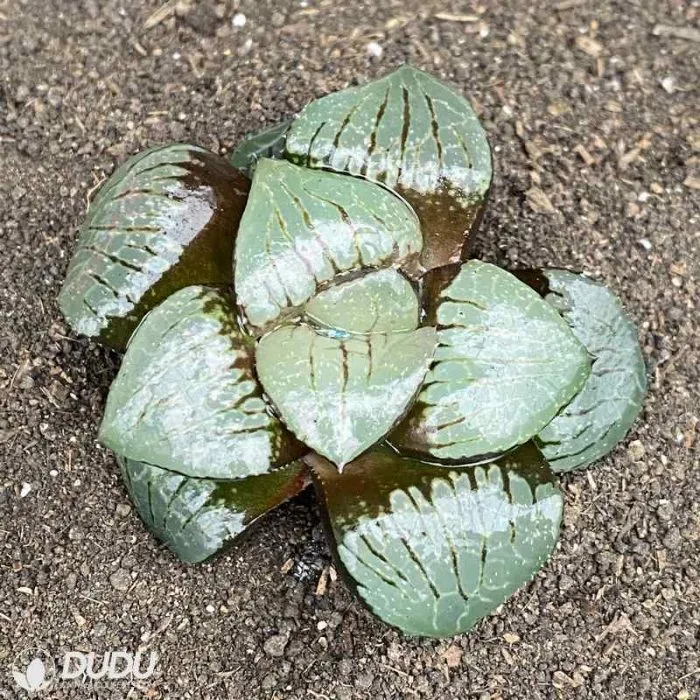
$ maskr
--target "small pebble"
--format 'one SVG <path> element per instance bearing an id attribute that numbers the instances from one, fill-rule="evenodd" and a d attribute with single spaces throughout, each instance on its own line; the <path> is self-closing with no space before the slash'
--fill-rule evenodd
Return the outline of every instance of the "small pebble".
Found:
<path id="1" fill-rule="evenodd" d="M 131 511 L 131 506 L 127 503 L 121 503 L 116 506 L 115 512 L 117 516 L 124 517 L 128 516 Z"/>
<path id="2" fill-rule="evenodd" d="M 662 541 L 665 547 L 670 550 L 675 550 L 679 548 L 682 543 L 682 539 L 680 533 L 675 529 L 671 529 L 667 534 Z"/>
<path id="3" fill-rule="evenodd" d="M 268 690 L 274 687 L 277 683 L 277 676 L 273 673 L 268 673 L 263 677 L 261 685 L 264 689 Z"/>
<path id="4" fill-rule="evenodd" d="M 19 385 L 20 389 L 32 389 L 35 384 L 34 380 L 31 376 L 27 375 L 20 380 Z"/>
<path id="5" fill-rule="evenodd" d="M 657 515 L 659 519 L 665 522 L 672 520 L 675 512 L 675 510 L 671 502 L 667 501 L 663 501 L 658 507 L 656 511 Z"/>
<path id="6" fill-rule="evenodd" d="M 131 554 L 127 554 L 122 558 L 121 563 L 121 567 L 127 570 L 133 569 L 137 564 L 137 559 Z"/>
<path id="7" fill-rule="evenodd" d="M 265 653 L 273 657 L 282 657 L 284 653 L 288 641 L 288 637 L 284 635 L 275 635 L 266 640 L 263 646 Z"/>
<path id="8" fill-rule="evenodd" d="M 559 579 L 559 587 L 562 592 L 565 592 L 570 590 L 576 586 L 575 580 L 570 576 L 566 574 L 562 574 Z"/>
<path id="9" fill-rule="evenodd" d="M 366 690 L 369 689 L 374 681 L 374 676 L 369 673 L 362 673 L 357 676 L 355 683 L 356 687 L 362 690 Z"/>
<path id="10" fill-rule="evenodd" d="M 109 580 L 113 588 L 119 591 L 124 592 L 128 590 L 131 584 L 131 578 L 127 570 L 120 568 L 111 575 Z"/>
<path id="11" fill-rule="evenodd" d="M 660 83 L 662 87 L 666 92 L 670 94 L 674 93 L 676 89 L 675 80 L 673 77 L 669 76 L 662 79 Z"/>
<path id="12" fill-rule="evenodd" d="M 448 647 L 442 654 L 446 664 L 450 668 L 457 668 L 461 663 L 463 653 L 461 648 L 458 645 L 454 644 Z"/>
<path id="13" fill-rule="evenodd" d="M 370 41 L 366 47 L 367 53 L 371 56 L 378 58 L 383 54 L 383 49 L 381 45 L 374 41 Z"/>
<path id="14" fill-rule="evenodd" d="M 645 448 L 641 441 L 635 440 L 629 444 L 627 452 L 628 452 L 628 455 L 632 461 L 637 461 L 641 460 L 645 453 Z"/>
<path id="15" fill-rule="evenodd" d="M 247 19 L 244 13 L 238 13 L 233 16 L 232 21 L 232 26 L 240 28 L 246 25 Z"/>

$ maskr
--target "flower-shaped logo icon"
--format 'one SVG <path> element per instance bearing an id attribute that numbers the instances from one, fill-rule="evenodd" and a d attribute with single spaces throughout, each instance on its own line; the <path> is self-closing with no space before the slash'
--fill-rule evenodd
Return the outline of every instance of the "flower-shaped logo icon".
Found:
<path id="1" fill-rule="evenodd" d="M 30 648 L 22 651 L 15 657 L 12 667 L 12 675 L 14 680 L 19 687 L 29 692 L 33 692 L 47 690 L 52 684 L 56 674 L 55 664 L 48 652 L 38 648 Z"/>

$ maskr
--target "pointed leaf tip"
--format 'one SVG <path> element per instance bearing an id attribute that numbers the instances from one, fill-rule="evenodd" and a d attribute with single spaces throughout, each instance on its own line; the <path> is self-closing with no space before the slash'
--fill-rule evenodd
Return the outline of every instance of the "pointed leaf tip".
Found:
<path id="1" fill-rule="evenodd" d="M 294 326 L 284 326 L 263 337 L 258 346 L 256 357 L 258 375 L 263 386 L 285 424 L 300 440 L 341 467 L 381 439 L 404 414 L 423 381 L 435 348 L 435 331 L 431 327 L 403 333 L 377 333 L 365 335 L 338 335 L 316 330 L 305 324 Z"/>
<path id="2" fill-rule="evenodd" d="M 290 120 L 266 128 L 245 138 L 231 154 L 230 161 L 233 166 L 246 173 L 251 179 L 259 161 L 264 158 L 281 158 L 284 152 L 286 141 L 286 135 L 291 124 Z"/>

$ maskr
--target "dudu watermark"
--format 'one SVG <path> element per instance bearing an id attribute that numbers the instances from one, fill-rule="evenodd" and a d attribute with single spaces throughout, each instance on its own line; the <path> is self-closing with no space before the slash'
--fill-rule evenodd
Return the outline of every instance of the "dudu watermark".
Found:
<path id="1" fill-rule="evenodd" d="M 91 681 L 144 680 L 150 678 L 155 671 L 158 659 L 157 654 L 151 651 L 146 657 L 143 652 L 111 651 L 101 654 L 93 652 L 69 651 L 64 654 L 59 672 L 51 655 L 44 649 L 25 649 L 15 657 L 12 667 L 12 677 L 19 687 L 30 692 L 46 691 L 59 681 Z"/>

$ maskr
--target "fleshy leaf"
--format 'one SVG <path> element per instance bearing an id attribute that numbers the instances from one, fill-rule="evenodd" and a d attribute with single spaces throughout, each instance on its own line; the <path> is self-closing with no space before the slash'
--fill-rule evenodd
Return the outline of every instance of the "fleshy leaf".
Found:
<path id="1" fill-rule="evenodd" d="M 341 467 L 383 438 L 406 411 L 422 382 L 435 349 L 435 331 L 431 327 L 403 333 L 380 333 L 358 336 L 331 331 L 327 335 L 304 324 L 283 326 L 263 337 L 258 346 L 256 357 L 257 372 L 264 389 L 287 426 L 303 442 Z"/>
<path id="2" fill-rule="evenodd" d="M 123 349 L 135 327 L 147 312 L 178 289 L 195 284 L 229 285 L 232 278 L 230 266 L 238 224 L 244 208 L 249 187 L 249 180 L 222 158 L 198 146 L 175 144 L 153 148 L 131 158 L 113 173 L 90 206 L 59 299 L 60 308 L 71 327 L 77 332 L 95 338 L 118 349 Z"/>
<path id="3" fill-rule="evenodd" d="M 556 473 L 584 467 L 608 453 L 627 433 L 640 411 L 647 387 L 646 372 L 635 325 L 626 315 L 617 296 L 603 284 L 564 270 L 553 269 L 537 271 L 518 271 L 514 273 L 543 295 L 546 301 L 559 311 L 593 359 L 591 373 L 582 389 L 573 399 L 537 436 L 537 442 Z"/>
<path id="4" fill-rule="evenodd" d="M 246 137 L 230 155 L 230 163 L 236 168 L 241 170 L 252 178 L 258 162 L 262 158 L 281 158 L 284 153 L 287 133 L 291 124 L 290 120 L 268 127 L 261 131 Z"/>
<path id="5" fill-rule="evenodd" d="M 268 511 L 295 495 L 305 487 L 305 467 L 300 460 L 269 473 L 233 481 L 215 480 L 189 477 L 145 463 L 118 457 L 123 477 L 136 508 L 150 530 L 174 552 L 179 559 L 187 563 L 197 563 L 209 558 L 247 531 L 250 526 Z"/>
<path id="6" fill-rule="evenodd" d="M 337 284 L 318 294 L 306 305 L 305 314 L 310 321 L 325 326 L 354 333 L 386 332 L 414 330 L 418 327 L 419 317 L 419 305 L 417 295 L 408 280 L 395 270 L 389 268 L 369 273 L 361 277 Z"/>
<path id="7" fill-rule="evenodd" d="M 248 204 L 242 219 L 235 252 L 235 285 L 238 303 L 251 326 L 262 327 L 306 302 L 339 273 L 391 264 L 411 264 L 421 250 L 422 238 L 415 214 L 402 200 L 381 186 L 348 176 L 297 167 L 287 162 L 262 159 L 256 169 Z"/>
<path id="8" fill-rule="evenodd" d="M 467 631 L 480 619 L 490 613 L 533 576 L 550 555 L 558 537 L 563 500 L 555 486 L 552 474 L 538 449 L 530 443 L 504 455 L 499 461 L 476 466 L 447 468 L 402 457 L 386 447 L 374 448 L 347 466 L 342 474 L 317 455 L 306 456 L 339 560 L 354 589 L 375 615 L 407 634 L 444 638 Z"/>
<path id="9" fill-rule="evenodd" d="M 402 451 L 427 455 L 447 461 L 469 460 L 502 452 L 535 436 L 582 387 L 590 371 L 590 362 L 586 351 L 556 310 L 525 284 L 509 273 L 491 264 L 472 260 L 460 267 L 453 279 L 442 280 L 442 288 L 427 280 L 425 287 L 438 296 L 426 302 L 428 322 L 437 322 L 439 343 L 434 362 L 416 403 L 406 419 L 390 437 L 390 442 Z M 435 275 L 442 277 L 445 271 L 435 271 Z"/>
<path id="10" fill-rule="evenodd" d="M 382 182 L 405 197 L 418 214 L 425 239 L 422 262 L 429 269 L 462 259 L 470 231 L 477 226 L 491 185 L 492 173 L 491 155 L 486 135 L 469 102 L 451 88 L 434 77 L 411 66 L 405 65 L 385 77 L 365 85 L 345 89 L 311 102 L 293 123 L 287 138 L 288 157 L 299 164 L 314 167 L 325 167 Z"/>
<path id="11" fill-rule="evenodd" d="M 252 340 L 243 335 L 236 325 L 234 304 L 225 294 L 210 288 L 195 286 L 178 291 L 147 316 L 132 337 L 118 374 L 111 387 L 100 432 L 100 441 L 117 453 L 130 459 L 168 468 L 189 476 L 234 479 L 267 472 L 300 456 L 305 450 L 269 411 L 254 373 L 254 352 Z"/>

